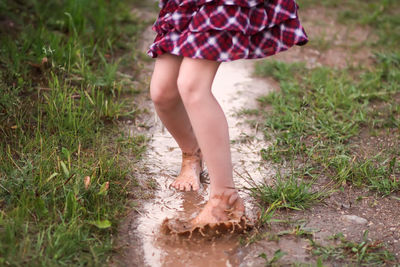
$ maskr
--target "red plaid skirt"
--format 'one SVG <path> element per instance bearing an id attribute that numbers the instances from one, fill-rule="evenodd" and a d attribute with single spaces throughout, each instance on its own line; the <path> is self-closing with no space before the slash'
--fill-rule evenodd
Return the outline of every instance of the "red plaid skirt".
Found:
<path id="1" fill-rule="evenodd" d="M 219 61 L 230 61 L 238 59 L 246 59 L 263 58 L 288 49 L 294 45 L 304 45 L 308 41 L 307 36 L 299 21 L 297 12 L 298 6 L 294 0 L 160 0 L 160 13 L 152 28 L 158 34 L 148 50 L 148 55 L 154 58 L 164 53 L 168 53 L 193 58 L 198 58 Z"/>

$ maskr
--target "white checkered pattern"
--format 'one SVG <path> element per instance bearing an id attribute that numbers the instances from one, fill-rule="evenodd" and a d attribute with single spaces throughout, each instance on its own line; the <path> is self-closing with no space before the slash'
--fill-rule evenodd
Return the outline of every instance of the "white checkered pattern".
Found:
<path id="1" fill-rule="evenodd" d="M 230 61 L 243 58 L 259 58 L 266 57 L 287 49 L 294 45 L 303 45 L 308 41 L 307 36 L 297 16 L 297 10 L 298 6 L 294 0 L 269 0 L 263 1 L 255 0 L 161 0 L 160 4 L 161 10 L 158 18 L 152 27 L 157 33 L 154 43 L 150 46 L 148 54 L 153 57 L 165 53 L 169 53 L 194 58 L 200 58 L 219 61 Z"/>

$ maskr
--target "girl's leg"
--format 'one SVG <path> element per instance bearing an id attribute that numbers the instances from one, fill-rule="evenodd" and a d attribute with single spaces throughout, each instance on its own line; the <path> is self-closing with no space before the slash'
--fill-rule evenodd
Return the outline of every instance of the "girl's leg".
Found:
<path id="1" fill-rule="evenodd" d="M 193 132 L 191 124 L 179 94 L 177 86 L 177 80 L 180 66 L 183 58 L 169 54 L 164 54 L 156 58 L 154 70 L 151 81 L 150 88 L 150 94 L 158 115 L 165 126 L 177 142 L 182 151 L 182 166 L 180 174 L 172 184 L 176 188 L 182 190 L 190 191 L 191 189 L 195 190 L 199 189 L 200 183 L 199 177 L 201 170 L 201 157 L 196 138 Z"/>
<path id="2" fill-rule="evenodd" d="M 227 218 L 226 209 L 232 209 L 240 215 L 244 213 L 244 206 L 235 189 L 232 174 L 232 167 L 228 126 L 226 118 L 220 106 L 211 91 L 212 83 L 220 63 L 214 61 L 199 59 L 184 58 L 181 64 L 178 79 L 178 89 L 189 117 L 208 168 L 211 186 L 210 199 L 203 211 L 197 216 L 194 222 L 198 224 L 211 223 L 226 220 Z"/>

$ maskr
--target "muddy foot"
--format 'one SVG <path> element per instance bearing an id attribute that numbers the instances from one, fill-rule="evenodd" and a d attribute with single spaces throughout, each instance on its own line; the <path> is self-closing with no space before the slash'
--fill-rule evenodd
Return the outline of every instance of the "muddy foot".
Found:
<path id="1" fill-rule="evenodd" d="M 245 209 L 243 201 L 239 196 L 236 190 L 232 189 L 229 189 L 222 194 L 216 195 L 211 197 L 208 202 L 200 213 L 191 223 L 194 225 L 200 225 L 198 226 L 209 224 L 224 222 L 232 220 L 239 220 L 244 215 Z"/>
<path id="2" fill-rule="evenodd" d="M 226 233 L 241 233 L 245 232 L 253 227 L 253 224 L 248 221 L 244 214 L 245 209 L 244 206 L 243 201 L 234 189 L 227 194 L 220 195 L 212 197 L 197 217 L 190 221 L 183 221 L 179 219 L 165 219 L 162 225 L 162 229 L 164 233 L 181 235 L 190 237 L 194 234 L 198 233 L 202 236 L 217 236 Z"/>
<path id="3" fill-rule="evenodd" d="M 202 155 L 200 149 L 191 154 L 187 153 L 182 153 L 182 164 L 180 173 L 171 186 L 179 190 L 186 191 L 191 191 L 191 190 L 195 191 L 199 190 L 200 186 L 200 174 L 203 168 Z"/>

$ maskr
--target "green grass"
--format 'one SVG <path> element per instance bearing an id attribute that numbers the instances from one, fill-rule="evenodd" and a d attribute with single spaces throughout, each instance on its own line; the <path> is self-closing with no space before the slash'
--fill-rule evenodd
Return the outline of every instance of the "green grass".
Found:
<path id="1" fill-rule="evenodd" d="M 394 264 L 396 259 L 392 253 L 387 250 L 381 242 L 374 241 L 370 241 L 367 236 L 369 231 L 364 231 L 362 242 L 353 242 L 348 240 L 340 233 L 332 237 L 333 240 L 338 240 L 337 245 L 323 246 L 310 239 L 311 246 L 312 248 L 311 253 L 324 261 L 344 262 L 350 264 L 354 264 L 357 266 L 381 266 L 389 264 Z"/>
<path id="2" fill-rule="evenodd" d="M 291 64 L 274 61 L 265 61 L 257 64 L 256 73 L 263 76 L 272 76 L 280 82 L 280 91 L 272 93 L 259 99 L 261 104 L 271 106 L 273 110 L 265 111 L 264 131 L 266 138 L 275 140 L 273 145 L 261 151 L 263 158 L 278 163 L 286 161 L 300 161 L 307 165 L 312 176 L 324 174 L 339 182 L 347 181 L 357 185 L 365 185 L 385 195 L 400 189 L 400 183 L 399 179 L 400 167 L 397 158 L 400 152 L 397 148 L 389 149 L 369 158 L 365 158 L 353 153 L 351 138 L 357 137 L 363 129 L 382 131 L 393 129 L 399 129 L 400 115 L 396 98 L 400 93 L 399 65 L 400 59 L 400 53 L 376 54 L 377 66 L 373 71 L 364 71 L 359 75 L 355 76 L 348 70 L 337 70 L 321 67 L 308 70 L 301 63 Z M 383 106 L 382 111 L 378 112 L 371 106 L 378 103 Z"/>
<path id="3" fill-rule="evenodd" d="M 113 248 L 113 237 L 126 201 L 129 179 L 135 179 L 131 175 L 127 156 L 139 158 L 145 147 L 145 138 L 138 136 L 125 136 L 119 132 L 115 122 L 122 119 L 134 119 L 137 112 L 135 106 L 129 106 L 126 97 L 140 89 L 132 86 L 136 73 L 140 71 L 134 59 L 137 53 L 133 48 L 144 24 L 129 13 L 130 5 L 128 1 L 78 1 L 74 0 L 42 1 L 28 0 L 23 3 L 18 1 L 4 1 L 0 3 L 0 126 L 0 190 L 0 265 L 11 265 L 15 266 L 98 265 L 106 264 Z M 120 74 L 122 61 L 121 55 L 131 59 L 132 73 Z"/>
<path id="4" fill-rule="evenodd" d="M 258 113 L 264 121 L 258 128 L 263 130 L 265 138 L 273 144 L 260 150 L 263 160 L 274 163 L 277 169 L 285 169 L 286 176 L 277 175 L 272 185 L 263 184 L 251 185 L 250 192 L 262 207 L 258 222 L 261 226 L 283 221 L 275 219 L 276 210 L 280 208 L 299 209 L 306 209 L 320 201 L 329 194 L 331 189 L 320 191 L 313 183 L 317 181 L 328 185 L 324 188 L 339 187 L 345 183 L 353 186 L 370 190 L 374 194 L 391 197 L 397 199 L 396 195 L 400 192 L 400 149 L 397 144 L 400 137 L 400 51 L 398 45 L 400 41 L 400 23 L 397 2 L 392 0 L 378 1 L 366 1 L 298 0 L 301 9 L 326 7 L 327 14 L 348 27 L 365 27 L 374 37 L 367 42 L 358 44 L 352 40 L 352 47 L 348 47 L 349 53 L 358 47 L 368 46 L 374 56 L 370 66 L 352 65 L 344 69 L 335 69 L 324 66 L 308 68 L 305 63 L 287 63 L 269 59 L 256 63 L 255 74 L 264 77 L 273 77 L 279 84 L 279 90 L 259 98 L 260 106 Z M 390 264 L 397 260 L 381 243 L 368 241 L 365 234 L 363 242 L 353 242 L 339 237 L 335 246 L 325 247 L 311 241 L 313 254 L 316 258 L 317 266 L 323 266 L 323 261 L 345 262 L 350 265 L 367 266 Z M 326 41 L 326 36 L 316 36 L 312 43 L 313 48 L 323 52 L 332 48 Z M 248 237 L 250 243 L 269 236 L 263 230 Z M 300 228 L 284 231 L 283 233 L 303 234 Z"/>
<path id="5" fill-rule="evenodd" d="M 314 192 L 312 189 L 313 182 L 297 178 L 299 174 L 292 174 L 282 178 L 281 175 L 277 175 L 272 186 L 267 185 L 263 183 L 259 184 L 252 184 L 250 191 L 252 196 L 263 206 L 274 206 L 274 209 L 287 208 L 285 209 L 301 210 L 306 209 L 316 203 L 321 201 L 327 193 L 325 192 Z"/>
<path id="6" fill-rule="evenodd" d="M 281 258 L 287 254 L 288 253 L 283 252 L 279 249 L 275 251 L 273 257 L 272 256 L 269 260 L 265 253 L 262 253 L 258 256 L 260 257 L 264 259 L 265 259 L 265 266 L 274 266 L 275 263 L 281 259 Z"/>

